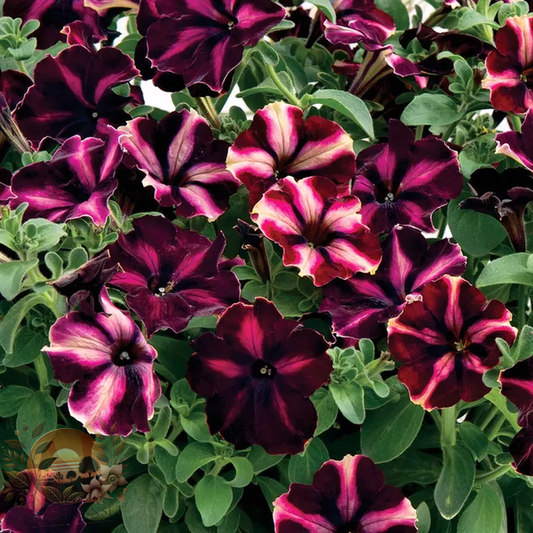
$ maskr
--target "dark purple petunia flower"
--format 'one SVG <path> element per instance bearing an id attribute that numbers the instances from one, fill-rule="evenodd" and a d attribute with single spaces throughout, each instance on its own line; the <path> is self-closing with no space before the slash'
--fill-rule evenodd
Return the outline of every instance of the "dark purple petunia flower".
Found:
<path id="1" fill-rule="evenodd" d="M 533 426 L 528 426 L 519 431 L 512 440 L 509 446 L 509 452 L 512 456 L 514 460 L 512 466 L 517 472 L 526 476 L 533 476 Z"/>
<path id="2" fill-rule="evenodd" d="M 524 16 L 507 18 L 504 26 L 497 31 L 495 38 L 496 50 L 491 51 L 488 56 L 486 62 L 487 77 L 482 82 L 482 87 L 490 90 L 490 98 L 492 106 L 498 110 L 515 113 L 524 113 L 533 108 L 533 19 L 528 16 Z"/>
<path id="3" fill-rule="evenodd" d="M 28 91 L 16 115 L 17 121 L 22 131 L 36 147 L 42 139 L 49 136 L 61 142 L 74 135 L 79 135 L 83 138 L 93 136 L 107 136 L 108 125 L 117 126 L 124 125 L 130 116 L 122 109 L 131 99 L 113 93 L 112 88 L 128 82 L 138 74 L 130 58 L 117 49 L 106 47 L 94 53 L 83 46 L 71 46 L 56 57 L 48 56 L 36 65 L 35 72 L 35 84 Z"/>
<path id="4" fill-rule="evenodd" d="M 296 321 L 284 319 L 273 303 L 262 298 L 256 298 L 254 305 L 234 304 L 221 315 L 215 333 L 204 333 L 194 343 L 195 352 L 188 363 L 187 379 L 195 392 L 207 398 L 206 408 L 207 420 L 211 433 L 219 433 L 239 450 L 258 443 L 270 454 L 294 454 L 303 451 L 306 442 L 312 437 L 317 425 L 317 413 L 309 397 L 327 381 L 332 370 L 332 362 L 326 351 L 329 346 L 322 335 L 304 327 Z"/>
<path id="5" fill-rule="evenodd" d="M 525 360 L 519 361 L 512 367 L 501 372 L 499 379 L 501 386 L 501 393 L 513 403 L 518 408 L 519 412 L 518 423 L 523 427 L 533 427 L 533 355 Z"/>
<path id="6" fill-rule="evenodd" d="M 521 168 L 506 169 L 501 173 L 492 168 L 483 168 L 474 172 L 469 181 L 470 188 L 476 193 L 477 197 L 468 198 L 461 203 L 461 208 L 475 210 L 492 216 L 500 220 L 505 228 L 514 247 L 517 252 L 524 252 L 526 248 L 526 232 L 524 222 L 524 214 L 527 204 L 533 200 L 533 174 L 528 170 Z"/>
<path id="7" fill-rule="evenodd" d="M 391 16 L 377 8 L 372 0 L 337 0 L 332 3 L 338 17 L 336 23 L 325 21 L 325 37 L 330 43 L 348 45 L 360 43 L 368 50 L 378 50 L 383 49 L 383 42 L 395 32 L 395 23 Z"/>
<path id="8" fill-rule="evenodd" d="M 32 36 L 37 37 L 38 48 L 45 49 L 51 47 L 59 41 L 65 41 L 65 35 L 61 33 L 63 27 L 75 21 L 81 20 L 91 28 L 94 35 L 100 35 L 105 38 L 100 18 L 97 12 L 84 4 L 84 0 L 4 0 L 3 15 L 14 18 L 21 18 L 24 23 L 32 19 L 40 20 L 40 27 Z"/>
<path id="9" fill-rule="evenodd" d="M 213 242 L 198 233 L 181 229 L 162 217 L 148 216 L 137 219 L 133 222 L 134 230 L 128 234 L 121 234 L 117 242 L 110 247 L 112 261 L 119 264 L 124 271 L 114 275 L 109 283 L 127 293 L 126 301 L 145 324 L 149 337 L 162 328 L 168 328 L 177 333 L 184 329 L 194 316 L 210 316 L 218 313 L 240 299 L 240 285 L 235 275 L 224 267 L 221 258 L 225 243 L 224 235 L 220 234 Z"/>
<path id="10" fill-rule="evenodd" d="M 27 507 L 18 506 L 11 509 L 6 515 L 2 524 L 2 531 L 14 533 L 80 533 L 85 530 L 86 525 L 81 514 L 80 505 L 72 503 L 73 504 L 52 503 L 39 515 L 35 514 L 33 510 Z"/>
<path id="11" fill-rule="evenodd" d="M 11 187 L 12 173 L 8 170 L 4 168 L 0 168 L 0 205 L 3 205 L 7 203 L 12 199 L 16 197 L 14 195 L 12 192 Z"/>
<path id="12" fill-rule="evenodd" d="M 204 83 L 211 91 L 222 92 L 227 79 L 242 59 L 245 46 L 255 46 L 266 33 L 284 19 L 286 13 L 283 7 L 269 0 L 244 0 L 237 2 L 226 0 L 155 0 L 153 3 L 160 19 L 150 25 L 147 34 L 148 57 L 158 70 L 171 72 L 183 76 L 186 86 Z"/>
<path id="13" fill-rule="evenodd" d="M 450 200 L 459 196 L 462 188 L 462 180 L 457 159 L 457 153 L 449 148 L 442 140 L 430 137 L 416 141 L 412 130 L 397 120 L 389 120 L 389 143 L 377 144 L 362 151 L 357 158 L 357 169 L 352 191 L 362 202 L 362 220 L 374 233 L 378 234 L 391 231 L 396 224 L 410 225 L 429 233 L 435 230 L 431 220 L 431 214 Z"/>
<path id="14" fill-rule="evenodd" d="M 314 476 L 312 486 L 296 483 L 291 484 L 288 492 L 276 499 L 274 503 L 275 533 L 416 533 L 416 512 L 410 501 L 397 488 L 385 484 L 384 475 L 369 458 L 363 455 L 347 455 L 340 461 L 330 460 L 325 462 Z"/>
<path id="15" fill-rule="evenodd" d="M 276 102 L 266 106 L 255 114 L 250 128 L 238 137 L 228 153 L 227 165 L 232 174 L 242 182 L 250 192 L 250 206 L 252 207 L 261 199 L 262 195 L 280 179 L 291 176 L 297 180 L 313 176 L 322 176 L 334 181 L 342 192 L 346 192 L 355 171 L 355 154 L 351 137 L 336 123 L 322 117 L 312 116 L 304 121 L 302 109 L 282 102 Z"/>
<path id="16" fill-rule="evenodd" d="M 33 85 L 33 80 L 25 74 L 14 70 L 6 70 L 0 72 L 0 92 L 4 97 L 11 111 L 13 111 L 20 104 L 29 88 Z"/>
<path id="17" fill-rule="evenodd" d="M 436 280 L 445 274 L 460 275 L 464 272 L 466 265 L 466 258 L 462 255 L 460 247 L 445 239 L 428 246 L 426 239 L 417 229 L 397 225 L 382 243 L 383 259 L 375 275 L 359 273 L 347 280 L 335 280 L 324 287 L 324 298 L 319 310 L 331 313 L 336 334 L 357 341 L 362 338 L 378 339 L 386 335 L 386 324 L 389 319 L 400 314 L 406 303 L 416 298 L 420 290 L 428 283 Z"/>
<path id="18" fill-rule="evenodd" d="M 226 168 L 227 142 L 215 140 L 207 121 L 194 111 L 183 110 L 169 114 L 158 123 L 153 118 L 137 118 L 118 130 L 122 133 L 119 141 L 121 145 L 134 159 L 138 168 L 146 174 L 143 184 L 154 188 L 156 200 L 164 207 L 176 206 L 176 214 L 187 217 L 202 215 L 211 220 L 215 219 L 227 209 L 230 196 L 237 191 L 239 183 Z"/>
<path id="19" fill-rule="evenodd" d="M 91 433 L 128 436 L 134 429 L 147 433 L 150 429 L 148 422 L 154 415 L 154 405 L 161 394 L 161 385 L 153 370 L 153 363 L 157 356 L 156 350 L 150 346 L 131 317 L 114 306 L 104 288 L 100 299 L 104 313 L 73 312 L 58 319 L 50 331 L 50 346 L 42 349 L 49 355 L 55 379 L 65 383 L 75 383 L 69 394 L 68 403 L 70 414 L 84 425 L 85 429 Z"/>
<path id="20" fill-rule="evenodd" d="M 56 290 L 60 294 L 67 298 L 67 304 L 69 309 L 75 308 L 85 301 L 96 312 L 103 312 L 102 304 L 100 298 L 102 289 L 109 280 L 118 270 L 118 265 L 107 265 L 110 257 L 108 250 L 96 256 L 76 270 L 68 271 L 56 280 L 52 285 Z"/>
<path id="21" fill-rule="evenodd" d="M 533 111 L 529 111 L 522 125 L 522 129 L 521 133 L 513 131 L 504 132 L 496 135 L 496 141 L 498 145 L 496 152 L 504 154 L 512 158 L 533 172 Z"/>
<path id="22" fill-rule="evenodd" d="M 117 186 L 115 174 L 123 155 L 118 144 L 118 132 L 110 127 L 107 141 L 94 138 L 82 139 L 78 136 L 73 137 L 65 142 L 55 154 L 51 161 L 35 163 L 21 169 L 12 178 L 12 191 L 16 197 L 10 204 L 15 207 L 25 202 L 29 204 L 24 216 L 28 218 L 46 218 L 55 222 L 63 222 L 85 216 L 90 217 L 96 226 L 104 226 L 109 214 L 108 202 Z"/>
<path id="23" fill-rule="evenodd" d="M 513 344 L 517 331 L 510 323 L 512 316 L 503 303 L 496 300 L 487 301 L 483 293 L 462 278 L 445 275 L 437 281 L 427 284 L 420 292 L 421 299 L 408 304 L 399 316 L 388 320 L 388 344 L 392 357 L 402 364 L 397 376 L 408 388 L 412 401 L 428 410 L 445 408 L 455 405 L 460 401 L 473 402 L 483 398 L 490 390 L 484 383 L 482 378 L 484 373 L 498 364 L 501 354 L 495 339 L 502 338 L 509 344 Z"/>

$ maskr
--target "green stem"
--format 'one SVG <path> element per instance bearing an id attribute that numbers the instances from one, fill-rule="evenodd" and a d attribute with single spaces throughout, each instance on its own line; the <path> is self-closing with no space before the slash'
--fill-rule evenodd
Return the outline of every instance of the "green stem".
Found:
<path id="1" fill-rule="evenodd" d="M 290 103 L 299 107 L 303 107 L 302 106 L 301 102 L 298 97 L 293 94 L 292 92 L 287 89 L 283 83 L 279 78 L 273 66 L 268 64 L 265 61 L 264 65 L 270 77 L 274 83 L 277 87 L 287 99 Z"/>
<path id="2" fill-rule="evenodd" d="M 442 422 L 441 433 L 441 447 L 446 448 L 454 446 L 456 443 L 456 411 L 455 406 L 441 410 L 441 418 Z"/>
<path id="3" fill-rule="evenodd" d="M 518 328 L 520 332 L 526 323 L 526 307 L 528 296 L 527 286 L 523 285 L 519 285 L 518 288 L 518 317 L 517 315 Z"/>
<path id="4" fill-rule="evenodd" d="M 519 133 L 521 132 L 522 128 L 522 123 L 520 117 L 514 114 L 509 114 L 508 117 L 511 126 L 513 130 Z"/>
<path id="5" fill-rule="evenodd" d="M 496 415 L 499 411 L 498 407 L 494 405 L 493 405 L 481 422 L 478 425 L 479 429 L 483 431 L 486 429 L 492 420 Z"/>
<path id="6" fill-rule="evenodd" d="M 418 125 L 416 128 L 416 135 L 415 140 L 421 140 L 423 136 L 424 128 L 426 126 L 422 125 Z"/>
<path id="7" fill-rule="evenodd" d="M 495 420 L 492 425 L 492 426 L 487 435 L 490 441 L 491 440 L 492 441 L 498 434 L 506 419 L 505 415 L 503 413 L 499 413 L 498 417 Z"/>
<path id="8" fill-rule="evenodd" d="M 49 390 L 48 369 L 47 371 L 46 363 L 44 358 L 44 354 L 41 353 L 34 362 L 35 369 L 38 377 L 40 389 L 41 392 L 48 392 Z"/>
<path id="9" fill-rule="evenodd" d="M 448 128 L 445 131 L 442 137 L 442 140 L 446 142 L 451 136 L 455 129 L 459 123 L 461 119 L 460 120 L 453 122 L 455 123 L 450 124 Z"/>
<path id="10" fill-rule="evenodd" d="M 16 61 L 18 68 L 22 73 L 28 76 L 29 76 L 29 73 L 25 66 L 23 61 Z"/>
<path id="11" fill-rule="evenodd" d="M 220 118 L 216 110 L 210 97 L 196 97 L 195 100 L 201 112 L 208 121 L 213 128 L 220 131 L 222 125 Z"/>
<path id="12" fill-rule="evenodd" d="M 181 422 L 178 417 L 173 416 L 172 419 L 172 428 L 173 428 L 170 434 L 166 439 L 173 443 L 182 431 L 183 429 L 181 423 Z"/>
<path id="13" fill-rule="evenodd" d="M 430 411 L 430 415 L 435 423 L 435 424 L 440 432 L 442 431 L 442 420 L 440 415 L 438 411 L 434 410 L 432 411 Z"/>
<path id="14" fill-rule="evenodd" d="M 441 219 L 438 228 L 438 232 L 437 239 L 441 240 L 444 236 L 447 226 L 447 217 L 442 211 L 441 215 Z"/>
<path id="15" fill-rule="evenodd" d="M 512 469 L 512 465 L 504 465 L 497 468 L 490 472 L 481 474 L 475 478 L 475 482 L 479 484 L 483 484 L 488 483 L 495 480 L 499 478 Z"/>

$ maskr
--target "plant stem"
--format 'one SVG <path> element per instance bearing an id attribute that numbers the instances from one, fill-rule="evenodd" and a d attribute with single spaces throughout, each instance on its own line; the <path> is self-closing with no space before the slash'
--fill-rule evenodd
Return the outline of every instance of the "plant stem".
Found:
<path id="1" fill-rule="evenodd" d="M 528 296 L 527 286 L 523 285 L 518 285 L 518 314 L 517 318 L 518 328 L 520 332 L 526 323 L 526 308 Z"/>
<path id="2" fill-rule="evenodd" d="M 441 213 L 442 216 L 440 222 L 439 222 L 437 239 L 441 240 L 444 236 L 447 226 L 447 216 L 443 213 Z"/>
<path id="3" fill-rule="evenodd" d="M 512 113 L 508 115 L 508 119 L 510 123 L 512 129 L 517 132 L 520 133 L 522 129 L 522 123 L 520 117 Z"/>
<path id="4" fill-rule="evenodd" d="M 498 407 L 494 405 L 493 405 L 481 422 L 478 425 L 479 429 L 483 431 L 486 429 L 492 420 L 496 415 L 499 411 Z"/>
<path id="5" fill-rule="evenodd" d="M 456 411 L 455 406 L 441 410 L 441 418 L 442 422 L 441 433 L 441 447 L 446 448 L 454 446 L 456 443 Z"/>
<path id="6" fill-rule="evenodd" d="M 423 125 L 418 125 L 416 128 L 416 135 L 415 140 L 421 140 L 423 136 L 425 126 Z"/>
<path id="7" fill-rule="evenodd" d="M 41 353 L 34 362 L 35 369 L 39 380 L 40 392 L 48 392 L 49 390 L 48 371 L 46 365 L 45 358 L 44 360 L 45 355 Z"/>
<path id="8" fill-rule="evenodd" d="M 504 465 L 497 468 L 490 472 L 481 474 L 474 479 L 476 483 L 484 484 L 490 482 L 499 478 L 512 469 L 512 465 Z"/>
<path id="9" fill-rule="evenodd" d="M 270 77 L 274 83 L 291 104 L 302 107 L 301 100 L 300 102 L 299 98 L 286 88 L 282 81 L 279 78 L 273 66 L 268 64 L 265 61 L 264 65 Z"/>
<path id="10" fill-rule="evenodd" d="M 220 118 L 216 110 L 210 97 L 196 97 L 195 100 L 201 112 L 208 121 L 213 128 L 220 131 L 222 125 Z"/>
<path id="11" fill-rule="evenodd" d="M 505 415 L 503 413 L 499 413 L 498 417 L 495 420 L 490 430 L 487 435 L 490 441 L 491 440 L 492 441 L 498 434 L 506 419 Z"/>
<path id="12" fill-rule="evenodd" d="M 440 415 L 438 411 L 434 410 L 432 411 L 430 411 L 429 415 L 430 414 L 437 427 L 439 431 L 442 431 L 442 420 Z"/>

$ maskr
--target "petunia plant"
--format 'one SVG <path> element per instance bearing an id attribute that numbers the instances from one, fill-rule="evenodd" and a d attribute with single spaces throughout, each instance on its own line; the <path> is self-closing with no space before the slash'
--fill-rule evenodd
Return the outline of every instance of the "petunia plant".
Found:
<path id="1" fill-rule="evenodd" d="M 0 531 L 60 533 L 529 533 L 533 532 L 533 12 L 528 1 L 453 0 L 5 0 L 0 1 L 0 514 Z"/>

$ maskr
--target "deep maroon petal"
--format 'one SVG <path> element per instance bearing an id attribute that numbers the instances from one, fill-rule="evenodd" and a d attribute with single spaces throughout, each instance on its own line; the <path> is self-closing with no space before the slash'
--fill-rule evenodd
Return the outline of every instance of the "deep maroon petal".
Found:
<path id="1" fill-rule="evenodd" d="M 533 111 L 528 113 L 522 125 L 522 133 L 512 131 L 496 134 L 496 140 L 498 144 L 497 152 L 502 153 L 514 159 L 529 169 L 533 171 Z"/>
<path id="2" fill-rule="evenodd" d="M 517 362 L 514 366 L 502 372 L 499 379 L 502 385 L 501 393 L 517 406 L 520 414 L 519 419 L 519 424 L 524 427 L 533 426 L 533 357 L 525 360 Z"/>
<path id="3" fill-rule="evenodd" d="M 514 461 L 513 466 L 517 472 L 525 476 L 533 476 L 533 428 L 528 427 L 523 429 L 514 437 L 509 446 L 509 452 L 513 457 Z"/>
<path id="4" fill-rule="evenodd" d="M 0 91 L 4 96 L 11 110 L 14 110 L 22 100 L 28 89 L 33 85 L 33 81 L 26 75 L 20 72 L 12 70 L 6 70 L 1 72 L 0 73 Z"/>

